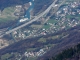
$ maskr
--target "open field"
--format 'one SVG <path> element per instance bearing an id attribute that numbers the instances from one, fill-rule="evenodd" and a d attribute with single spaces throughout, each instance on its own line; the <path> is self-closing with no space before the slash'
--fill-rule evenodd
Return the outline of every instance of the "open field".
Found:
<path id="1" fill-rule="evenodd" d="M 0 22 L 6 22 L 10 20 L 10 21 L 13 20 L 17 19 L 18 17 L 14 15 L 15 9 L 15 7 L 8 7 L 4 9 L 1 13 L 0 18 Z"/>

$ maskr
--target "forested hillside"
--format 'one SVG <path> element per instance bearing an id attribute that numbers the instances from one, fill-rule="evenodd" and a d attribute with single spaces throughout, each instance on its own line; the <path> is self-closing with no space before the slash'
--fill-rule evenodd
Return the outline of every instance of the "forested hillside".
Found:
<path id="1" fill-rule="evenodd" d="M 60 53 L 54 57 L 49 58 L 48 60 L 80 60 L 80 44 L 77 45 L 71 48 L 65 50 Z"/>
<path id="2" fill-rule="evenodd" d="M 44 46 L 49 46 L 47 47 L 51 48 L 47 53 L 37 59 L 39 60 L 43 60 L 52 59 L 52 57 L 53 57 L 62 51 L 68 48 L 70 48 L 78 44 L 79 42 L 80 44 L 80 27 L 78 26 L 75 27 L 67 30 L 63 30 L 58 32 L 54 34 L 51 34 L 47 35 L 34 38 L 31 38 L 20 41 L 5 48 L 1 50 L 0 51 L 0 59 L 2 56 L 6 56 L 4 55 L 8 53 L 11 55 L 7 58 L 8 59 L 15 59 L 15 57 L 13 57 L 10 56 L 14 56 L 12 55 L 10 54 L 14 53 L 14 55 L 15 56 L 16 54 L 16 52 L 21 54 L 22 56 L 24 52 L 28 50 L 30 51 L 31 50 L 35 51 L 33 50 L 38 51 L 40 49 L 46 47 Z"/>
<path id="3" fill-rule="evenodd" d="M 0 0 L 0 9 L 2 10 L 7 7 L 16 5 L 21 4 L 23 4 L 29 2 L 31 0 Z"/>
<path id="4" fill-rule="evenodd" d="M 58 33 L 63 33 L 61 34 L 66 33 L 67 33 L 66 36 L 63 36 L 65 37 L 58 39 L 63 41 L 61 42 L 57 45 L 50 49 L 50 51 L 49 51 L 45 54 L 44 55 L 44 56 L 38 58 L 38 60 L 48 60 L 46 59 L 51 58 L 55 56 L 64 50 L 65 52 L 65 49 L 68 49 L 75 46 L 76 45 L 80 43 L 80 27 L 78 26 L 75 27 L 70 29 L 66 31 L 60 32 Z M 71 57 L 73 56 L 72 54 Z M 67 36 L 67 34 L 68 34 L 68 35 Z M 60 57 L 60 56 L 59 55 L 59 57 Z M 65 58 L 65 57 L 64 56 L 64 58 Z M 53 60 L 54 60 L 54 59 L 53 58 Z M 63 58 L 63 60 L 64 60 L 64 59 Z"/>
<path id="5" fill-rule="evenodd" d="M 30 0 L 0 0 L 0 9 L 2 10 L 7 7 L 16 5 L 28 3 Z M 52 3 L 53 0 L 49 1 L 51 0 L 45 0 L 47 1 L 43 0 L 34 0 L 35 2 L 35 8 L 34 6 L 35 10 L 40 10 L 41 10 L 44 5 L 47 7 L 48 6 Z M 38 12 L 39 11 L 37 11 L 37 12 Z"/>
<path id="6" fill-rule="evenodd" d="M 35 0 L 34 13 L 38 13 L 40 10 L 45 9 L 55 0 L 45 0 L 47 1 L 43 0 Z"/>

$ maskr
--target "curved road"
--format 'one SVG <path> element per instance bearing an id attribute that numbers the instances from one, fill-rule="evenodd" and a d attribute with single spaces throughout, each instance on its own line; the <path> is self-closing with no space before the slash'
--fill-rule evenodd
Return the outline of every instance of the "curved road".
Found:
<path id="1" fill-rule="evenodd" d="M 40 14 L 30 21 L 24 24 L 13 29 L 6 32 L 2 35 L 1 34 L 0 38 L 4 36 L 5 35 L 9 34 L 14 31 L 26 26 L 30 24 L 35 21 L 36 21 L 41 17 L 50 11 L 50 10 L 55 4 L 58 0 L 55 0 L 45 11 Z"/>

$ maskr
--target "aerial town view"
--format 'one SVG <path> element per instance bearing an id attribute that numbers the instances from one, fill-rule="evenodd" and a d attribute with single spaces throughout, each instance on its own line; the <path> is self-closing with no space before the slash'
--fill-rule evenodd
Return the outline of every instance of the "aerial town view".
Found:
<path id="1" fill-rule="evenodd" d="M 0 3 L 0 60 L 80 60 L 80 0 L 1 0 Z"/>

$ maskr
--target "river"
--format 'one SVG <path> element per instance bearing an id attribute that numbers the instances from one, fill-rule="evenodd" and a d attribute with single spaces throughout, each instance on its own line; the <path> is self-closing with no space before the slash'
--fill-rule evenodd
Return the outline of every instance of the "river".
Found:
<path id="1" fill-rule="evenodd" d="M 27 14 L 25 14 L 23 19 L 27 19 L 30 20 L 30 13 L 33 8 L 34 8 L 34 0 L 30 0 L 29 5 L 30 3 L 30 6 L 26 11 L 25 13 Z M 23 22 L 27 20 L 22 20 L 24 21 L 22 22 L 19 21 L 22 19 L 19 19 L 17 23 L 16 22 L 15 26 L 9 27 L 8 30 L 10 30 L 15 27 L 21 25 L 19 24 L 23 24 Z"/>
<path id="2" fill-rule="evenodd" d="M 26 12 L 26 15 L 23 17 L 26 18 L 30 19 L 30 12 L 34 7 L 34 0 L 32 0 L 29 2 L 30 6 Z"/>

